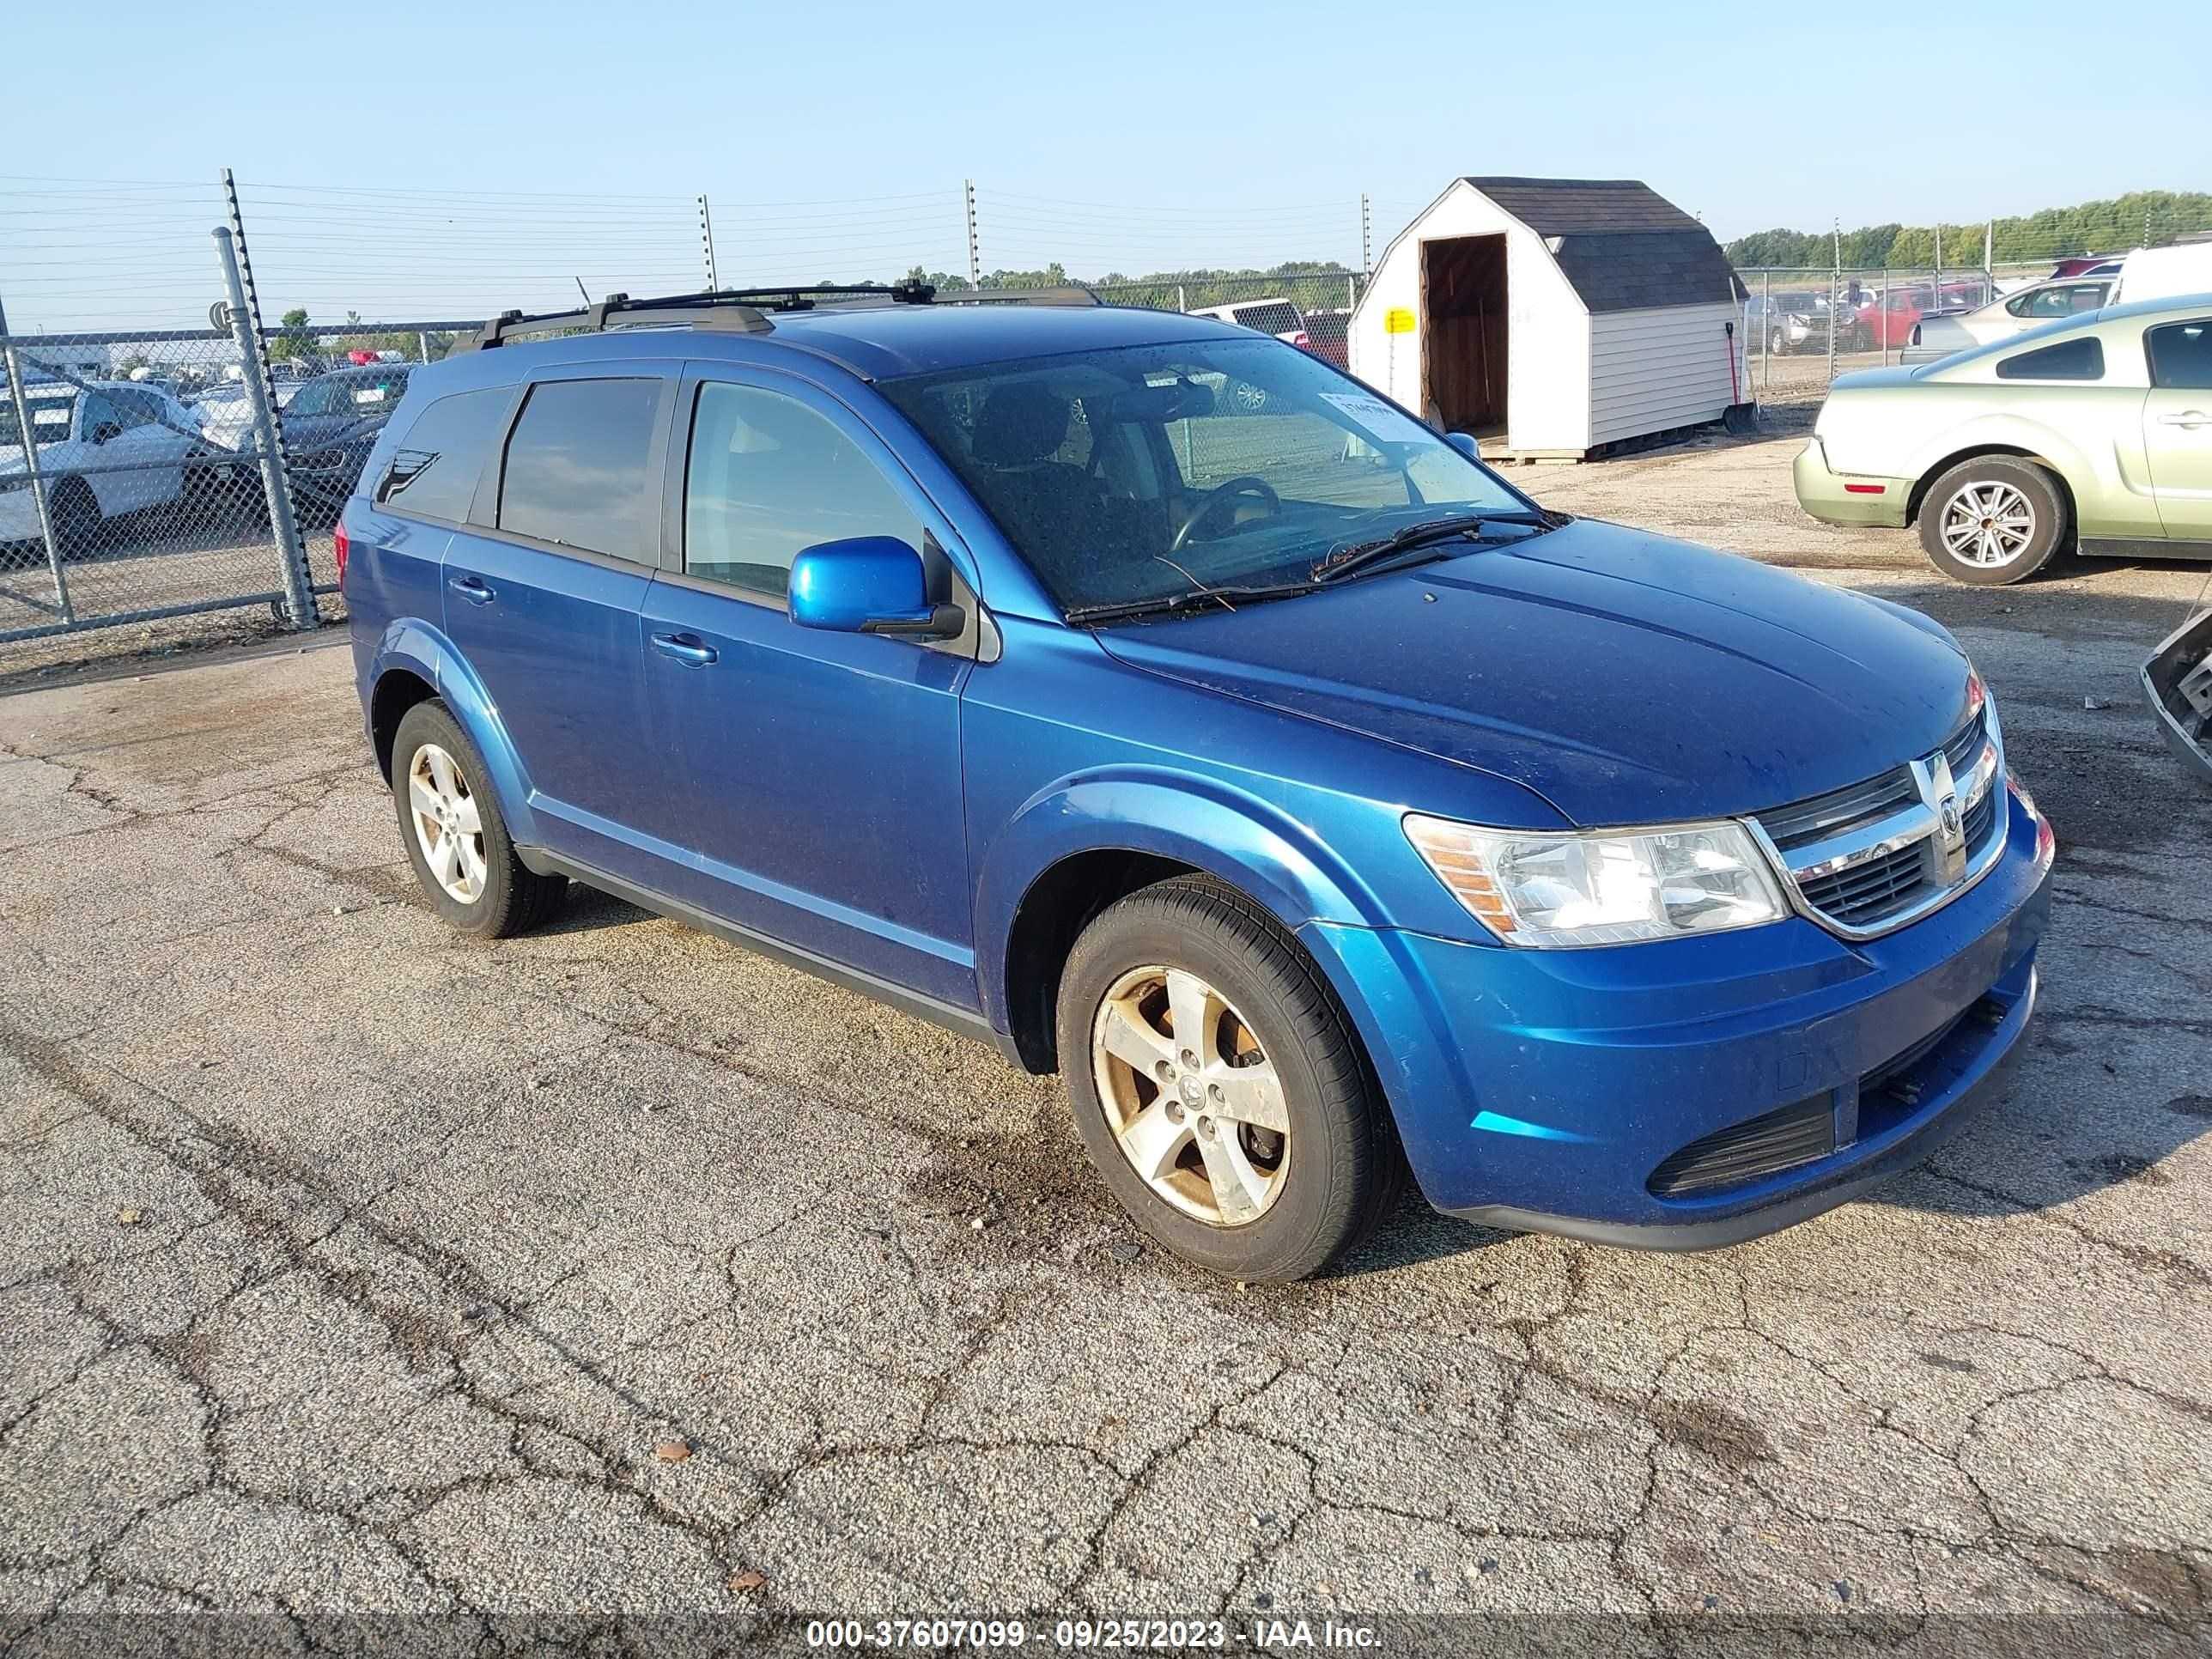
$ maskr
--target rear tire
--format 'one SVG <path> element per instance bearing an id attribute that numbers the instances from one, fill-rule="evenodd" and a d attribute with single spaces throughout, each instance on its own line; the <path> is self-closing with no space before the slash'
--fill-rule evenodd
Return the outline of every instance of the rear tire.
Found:
<path id="1" fill-rule="evenodd" d="M 2019 582 L 2043 568 L 2071 540 L 2072 526 L 2066 496 L 2056 478 L 2045 468 L 2013 455 L 1990 455 L 1967 459 L 1941 474 L 1924 495 L 1917 517 L 1920 538 L 1928 557 L 1939 571 L 1968 585 L 1996 586 Z"/>
<path id="2" fill-rule="evenodd" d="M 487 770 L 476 744 L 442 703 L 434 700 L 416 704 L 402 717 L 392 744 L 392 786 L 403 839 L 411 865 L 433 908 L 458 931 L 486 939 L 507 937 L 535 928 L 558 908 L 567 888 L 565 877 L 536 875 L 520 862 L 488 781 Z"/>
<path id="3" fill-rule="evenodd" d="M 64 559 L 86 560 L 99 551 L 100 531 L 105 520 L 88 487 L 79 478 L 64 478 L 55 486 L 49 500 L 48 509 L 58 551 Z"/>
<path id="4" fill-rule="evenodd" d="M 1317 1273 L 1367 1233 L 1397 1202 L 1407 1171 L 1394 1125 L 1345 1012 L 1299 945 L 1249 898 L 1207 878 L 1181 878 L 1144 889 L 1107 908 L 1081 934 L 1062 972 L 1057 1023 L 1060 1060 L 1080 1138 L 1104 1182 L 1146 1231 L 1182 1258 L 1222 1275 L 1255 1281 L 1296 1280 Z M 1198 1011 L 1181 1031 L 1175 1007 Z"/>

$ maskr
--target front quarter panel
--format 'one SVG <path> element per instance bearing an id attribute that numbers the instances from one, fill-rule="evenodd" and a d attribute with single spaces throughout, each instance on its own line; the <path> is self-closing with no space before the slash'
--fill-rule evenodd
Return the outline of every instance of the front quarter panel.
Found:
<path id="1" fill-rule="evenodd" d="M 975 933 L 985 1010 L 997 1028 L 1008 1029 L 1006 948 L 1023 900 L 1045 871 L 1074 854 L 1116 849 L 1168 858 L 1218 876 L 1255 898 L 1290 931 L 1319 920 L 1358 929 L 1400 926 L 1484 945 L 1494 943 L 1419 860 L 1401 827 L 1406 811 L 1538 829 L 1569 827 L 1542 798 L 1508 781 L 1132 667 L 1112 658 L 1087 634 L 1056 624 L 1004 618 L 1005 656 L 973 676 L 963 700 L 963 750 L 972 861 L 976 872 Z"/>

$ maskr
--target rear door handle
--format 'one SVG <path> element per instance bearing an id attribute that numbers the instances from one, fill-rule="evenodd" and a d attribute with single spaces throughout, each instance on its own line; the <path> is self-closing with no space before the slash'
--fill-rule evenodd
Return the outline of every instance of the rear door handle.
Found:
<path id="1" fill-rule="evenodd" d="M 2201 410 L 2191 410 L 2178 413 L 2164 415 L 2159 417 L 2160 423 L 2191 428 L 2212 424 L 2212 415 Z"/>
<path id="2" fill-rule="evenodd" d="M 481 579 L 472 576 L 449 579 L 449 585 L 453 590 L 472 603 L 480 605 L 490 603 L 495 597 L 495 591 Z"/>
<path id="3" fill-rule="evenodd" d="M 707 665 L 718 661 L 718 652 L 691 635 L 656 633 L 650 637 L 653 648 L 660 653 L 691 665 Z"/>

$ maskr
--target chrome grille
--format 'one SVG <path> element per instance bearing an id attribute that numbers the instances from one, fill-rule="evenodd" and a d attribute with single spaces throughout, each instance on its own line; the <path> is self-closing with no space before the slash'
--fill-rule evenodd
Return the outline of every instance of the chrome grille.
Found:
<path id="1" fill-rule="evenodd" d="M 1826 915 L 1855 925 L 1869 925 L 1909 902 L 1921 891 L 1926 882 L 1925 856 L 1922 845 L 1917 843 L 1832 875 L 1800 883 L 1800 890 L 1806 902 Z"/>
<path id="2" fill-rule="evenodd" d="M 1801 911 L 1846 938 L 1869 938 L 1902 926 L 1949 902 L 1992 866 L 2002 850 L 1997 808 L 2004 783 L 2001 743 L 1992 709 L 1987 702 L 1931 754 L 1856 784 L 1762 813 L 1753 821 L 1788 874 Z M 1953 809 L 1947 831 L 1946 799 Z"/>
<path id="3" fill-rule="evenodd" d="M 1900 766 L 1892 773 L 1761 816 L 1761 822 L 1771 839 L 1783 850 L 1824 839 L 1855 825 L 1877 819 L 1913 802 L 1917 797 L 1909 769 Z"/>

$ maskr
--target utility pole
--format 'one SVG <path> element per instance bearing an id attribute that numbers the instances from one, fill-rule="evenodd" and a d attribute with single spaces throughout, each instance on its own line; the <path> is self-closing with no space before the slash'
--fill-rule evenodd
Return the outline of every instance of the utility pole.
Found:
<path id="1" fill-rule="evenodd" d="M 1363 191 L 1360 200 L 1361 218 L 1362 275 L 1371 276 L 1373 268 L 1371 256 L 1371 208 L 1370 197 Z"/>
<path id="2" fill-rule="evenodd" d="M 718 290 L 719 283 L 708 198 L 702 192 L 697 198 L 707 288 L 710 291 Z"/>
<path id="3" fill-rule="evenodd" d="M 980 287 L 981 276 L 980 246 L 977 227 L 975 186 L 972 179 L 964 180 L 964 194 L 969 273 L 971 287 Z"/>

